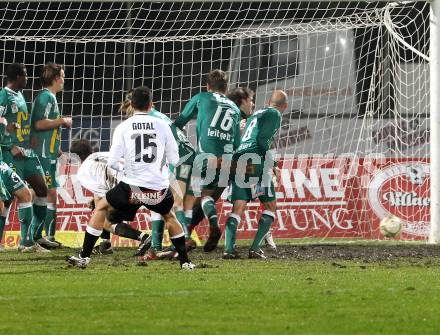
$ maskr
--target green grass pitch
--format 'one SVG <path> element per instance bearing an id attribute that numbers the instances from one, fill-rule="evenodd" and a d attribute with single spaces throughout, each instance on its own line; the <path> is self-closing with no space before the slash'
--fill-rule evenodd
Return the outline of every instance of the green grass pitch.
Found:
<path id="1" fill-rule="evenodd" d="M 282 259 L 225 261 L 217 258 L 221 251 L 209 258 L 197 249 L 191 256 L 195 262 L 205 266 L 192 272 L 179 270 L 178 262 L 164 261 L 149 262 L 148 266 L 138 266 L 131 256 L 134 250 L 120 249 L 112 256 L 95 256 L 87 269 L 68 268 L 64 260 L 66 255 L 72 254 L 72 250 L 61 250 L 46 254 L 22 254 L 12 251 L 0 253 L 0 334 L 37 334 L 41 335 L 60 334 L 222 334 L 438 334 L 440 330 L 440 259 L 435 256 L 399 257 L 377 261 L 357 258 L 350 260 L 327 258 L 303 259 L 288 257 Z"/>

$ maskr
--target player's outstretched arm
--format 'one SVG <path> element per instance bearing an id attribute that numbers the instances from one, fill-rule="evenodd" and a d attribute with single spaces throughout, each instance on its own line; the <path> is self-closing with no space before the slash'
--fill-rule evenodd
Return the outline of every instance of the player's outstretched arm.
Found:
<path id="1" fill-rule="evenodd" d="M 179 128 L 182 129 L 191 119 L 195 117 L 198 111 L 198 106 L 200 95 L 201 94 L 198 94 L 195 96 L 186 104 L 184 109 L 179 116 L 174 122 L 174 125 Z"/>

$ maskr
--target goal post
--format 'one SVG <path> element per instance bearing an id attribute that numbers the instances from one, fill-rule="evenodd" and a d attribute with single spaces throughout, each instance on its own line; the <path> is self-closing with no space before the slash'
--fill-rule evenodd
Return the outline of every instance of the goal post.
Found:
<path id="1" fill-rule="evenodd" d="M 108 151 L 113 130 L 122 119 L 118 107 L 129 87 L 145 85 L 152 89 L 156 108 L 174 120 L 191 97 L 205 89 L 205 78 L 210 69 L 219 68 L 228 72 L 230 87 L 246 86 L 255 91 L 256 109 L 263 107 L 274 89 L 284 89 L 289 96 L 289 107 L 283 115 L 281 129 L 275 138 L 282 175 L 275 188 L 278 205 L 273 231 L 275 238 L 310 238 L 383 239 L 378 226 L 383 217 L 398 216 L 404 225 L 400 239 L 439 242 L 440 165 L 438 149 L 440 117 L 436 111 L 440 97 L 436 91 L 440 74 L 439 63 L 438 0 L 428 2 L 354 1 L 210 2 L 45 2 L 1 3 L 0 42 L 1 72 L 12 62 L 23 62 L 27 67 L 30 79 L 25 95 L 29 104 L 39 90 L 38 76 L 43 63 L 52 62 L 64 64 L 66 69 L 65 90 L 57 96 L 62 113 L 73 116 L 73 130 L 63 131 L 62 146 L 66 153 L 72 140 L 82 138 L 91 140 L 95 150 Z M 61 168 L 58 228 L 67 231 L 83 230 L 90 216 L 86 206 L 89 195 L 78 186 L 74 167 L 67 164 Z M 239 228 L 238 238 L 252 238 L 256 229 L 260 207 L 259 202 L 251 202 Z M 232 207 L 224 195 L 218 207 L 221 226 Z M 137 222 L 141 229 L 150 229 L 148 213 L 140 213 Z M 207 237 L 208 225 L 204 221 L 197 230 L 201 238 Z M 196 141 L 193 121 L 186 129 L 191 141 Z M 16 218 L 12 218 L 10 228 L 17 230 Z"/>
<path id="2" fill-rule="evenodd" d="M 437 245 L 440 241 L 440 144 L 440 97 L 437 93 L 440 86 L 440 0 L 433 0 L 430 3 L 430 54 L 429 62 L 430 66 L 430 141 L 430 156 L 431 182 L 430 191 L 431 207 L 430 228 L 429 242 Z"/>

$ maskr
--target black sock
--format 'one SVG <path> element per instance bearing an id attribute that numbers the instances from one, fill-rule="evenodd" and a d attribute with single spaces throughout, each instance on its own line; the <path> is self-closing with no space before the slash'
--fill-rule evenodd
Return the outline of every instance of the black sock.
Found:
<path id="1" fill-rule="evenodd" d="M 198 206 L 194 207 L 193 212 L 191 224 L 194 225 L 194 226 L 199 224 L 205 217 L 203 210 L 201 205 L 196 205 Z"/>
<path id="2" fill-rule="evenodd" d="M 97 236 L 93 235 L 86 231 L 85 234 L 84 238 L 82 251 L 80 252 L 80 256 L 84 258 L 85 257 L 90 257 L 91 254 L 94 246 L 99 237 L 100 236 Z"/>
<path id="3" fill-rule="evenodd" d="M 111 240 L 110 239 L 110 232 L 106 230 L 103 230 L 100 237 L 101 237 L 101 239 Z"/>
<path id="4" fill-rule="evenodd" d="M 130 225 L 124 222 L 115 225 L 114 231 L 116 235 L 139 241 L 140 241 L 140 237 L 142 233 L 142 232 L 136 229 L 135 229 Z"/>
<path id="5" fill-rule="evenodd" d="M 175 248 L 178 253 L 179 259 L 181 265 L 185 263 L 190 262 L 188 258 L 186 249 L 185 244 L 185 238 L 183 234 L 182 236 L 181 236 L 177 238 L 171 238 L 171 241 Z"/>

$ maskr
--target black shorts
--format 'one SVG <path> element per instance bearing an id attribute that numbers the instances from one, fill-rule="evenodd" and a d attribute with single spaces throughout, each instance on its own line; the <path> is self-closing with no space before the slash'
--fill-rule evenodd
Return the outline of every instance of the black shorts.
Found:
<path id="1" fill-rule="evenodd" d="M 157 191 L 141 187 L 129 185 L 121 181 L 112 189 L 106 193 L 106 200 L 114 209 L 109 216 L 109 221 L 112 223 L 116 223 L 124 221 L 133 221 L 138 210 L 142 206 L 162 215 L 169 213 L 174 204 L 174 199 L 170 189 L 165 189 Z"/>

